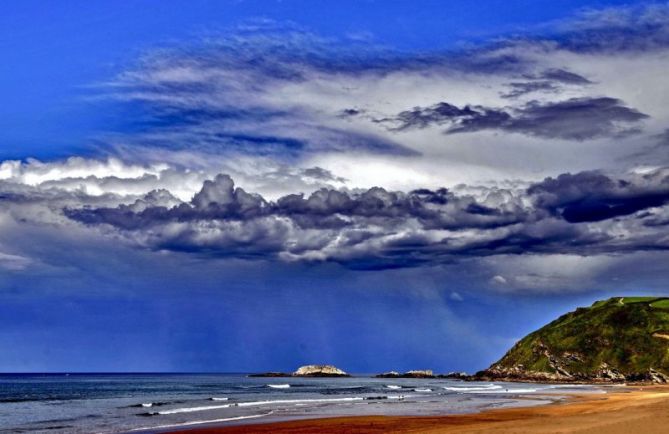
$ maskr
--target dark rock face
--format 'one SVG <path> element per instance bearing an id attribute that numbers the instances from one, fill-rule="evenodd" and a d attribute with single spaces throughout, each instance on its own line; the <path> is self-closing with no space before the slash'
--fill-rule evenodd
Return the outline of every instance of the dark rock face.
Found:
<path id="1" fill-rule="evenodd" d="M 669 298 L 647 297 L 618 297 L 594 303 L 590 308 L 579 308 L 561 317 L 522 339 L 497 362 L 467 379 L 480 380 L 554 382 L 596 382 L 617 383 L 628 382 L 669 383 L 669 359 L 666 355 L 669 350 Z"/>
<path id="2" fill-rule="evenodd" d="M 387 372 L 375 375 L 375 378 L 400 378 L 401 374 L 399 372 L 395 371 L 391 371 Z"/>
<path id="3" fill-rule="evenodd" d="M 470 378 L 471 376 L 465 372 L 450 372 L 446 374 L 437 375 L 437 378 L 444 378 L 453 379 L 466 380 Z"/>

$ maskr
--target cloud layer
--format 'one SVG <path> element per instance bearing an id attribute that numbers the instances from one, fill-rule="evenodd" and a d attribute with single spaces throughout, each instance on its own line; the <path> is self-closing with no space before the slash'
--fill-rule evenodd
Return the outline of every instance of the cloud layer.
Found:
<path id="1" fill-rule="evenodd" d="M 390 190 L 408 190 L 512 179 L 537 181 L 548 176 L 592 170 L 624 172 L 649 161 L 667 163 L 662 147 L 655 145 L 669 123 L 669 110 L 662 98 L 669 90 L 664 74 L 669 64 L 669 9 L 665 6 L 594 10 L 525 34 L 508 36 L 464 49 L 404 52 L 367 41 L 325 38 L 298 26 L 265 21 L 189 43 L 149 51 L 130 68 L 97 88 L 97 97 L 118 101 L 128 114 L 123 129 L 100 138 L 116 157 L 161 163 L 172 153 L 197 155 L 201 159 L 255 160 L 258 167 L 269 161 L 305 170 L 316 166 L 347 180 L 347 187 L 367 189 L 379 185 Z M 241 183 L 241 175 L 219 166 L 207 174 L 228 173 Z M 289 188 L 273 196 L 291 193 Z"/>
<path id="2" fill-rule="evenodd" d="M 33 160 L 0 162 L 0 227 L 40 229 L 121 243 L 150 252 L 175 252 L 200 259 L 231 258 L 304 263 L 337 263 L 352 269 L 422 268 L 471 263 L 490 269 L 495 261 L 521 254 L 529 258 L 633 255 L 667 250 L 668 182 L 666 148 L 669 113 L 664 96 L 669 90 L 665 77 L 669 62 L 669 7 L 661 6 L 594 11 L 535 31 L 463 49 L 426 52 L 404 52 L 365 41 L 325 38 L 297 26 L 265 22 L 188 43 L 149 51 L 126 70 L 95 88 L 95 97 L 118 102 L 126 120 L 121 129 L 97 138 L 107 144 L 96 158 L 74 158 L 44 162 Z M 9 236 L 0 239 L 0 266 L 17 273 L 50 261 L 34 257 Z M 532 281 L 528 271 L 514 278 L 497 269 L 485 280 L 498 287 Z"/>
<path id="3" fill-rule="evenodd" d="M 368 190 L 350 191 L 323 188 L 309 195 L 293 194 L 271 201 L 236 186 L 230 176 L 222 175 L 206 181 L 190 201 L 174 204 L 174 197 L 168 191 L 153 191 L 131 203 L 110 207 L 89 206 L 82 208 L 67 206 L 63 211 L 68 218 L 92 227 L 110 227 L 139 246 L 155 250 L 172 250 L 207 255 L 290 261 L 335 261 L 350 267 L 371 269 L 435 265 L 457 261 L 463 258 L 513 254 L 569 254 L 590 255 L 668 249 L 669 240 L 663 233 L 669 199 L 669 168 L 619 179 L 595 172 L 562 175 L 535 183 L 524 189 L 481 188 L 476 194 L 446 189 L 420 189 L 405 193 L 376 187 Z"/>
<path id="4" fill-rule="evenodd" d="M 434 125 L 448 124 L 447 133 L 458 133 L 488 130 L 495 130 L 525 134 L 538 137 L 580 141 L 603 137 L 618 137 L 640 131 L 634 124 L 649 116 L 623 105 L 621 101 L 611 98 L 601 97 L 599 98 L 573 98 L 562 101 L 543 103 L 536 101 L 529 101 L 526 105 L 510 110 L 477 106 L 460 108 L 444 102 L 425 108 L 416 107 L 412 110 L 399 113 L 395 119 L 386 119 L 381 121 L 393 121 L 399 124 L 394 130 L 404 130 L 412 128 L 424 128 Z"/>

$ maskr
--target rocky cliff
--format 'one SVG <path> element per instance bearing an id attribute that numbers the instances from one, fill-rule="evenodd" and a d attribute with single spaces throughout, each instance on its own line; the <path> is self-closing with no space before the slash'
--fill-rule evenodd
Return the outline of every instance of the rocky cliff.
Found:
<path id="1" fill-rule="evenodd" d="M 498 361 L 485 370 L 476 374 L 472 379 L 566 382 L 640 382 L 665 383 L 669 381 L 669 298 L 657 297 L 618 297 L 596 302 L 591 307 L 575 309 L 520 340 Z"/>

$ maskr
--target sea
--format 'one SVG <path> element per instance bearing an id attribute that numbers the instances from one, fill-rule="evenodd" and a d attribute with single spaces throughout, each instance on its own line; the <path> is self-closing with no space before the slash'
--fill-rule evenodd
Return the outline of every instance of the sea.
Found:
<path id="1" fill-rule="evenodd" d="M 362 415 L 437 415 L 470 413 L 495 408 L 541 405 L 564 399 L 571 393 L 606 393 L 608 387 L 583 385 L 557 385 L 485 382 L 469 382 L 447 379 L 381 379 L 363 375 L 345 378 L 250 378 L 243 374 L 0 374 L 0 433 L 150 433 L 214 425 L 257 423 L 324 417 Z"/>

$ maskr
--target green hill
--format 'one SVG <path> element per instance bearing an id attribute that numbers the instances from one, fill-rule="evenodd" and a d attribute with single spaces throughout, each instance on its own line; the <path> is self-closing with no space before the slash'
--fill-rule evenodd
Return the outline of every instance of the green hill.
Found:
<path id="1" fill-rule="evenodd" d="M 588 308 L 579 308 L 562 316 L 538 330 L 528 335 L 513 346 L 500 360 L 475 376 L 480 379 L 494 379 L 536 381 L 622 381 L 669 382 L 669 298 L 659 297 L 619 297 L 596 302 Z"/>

